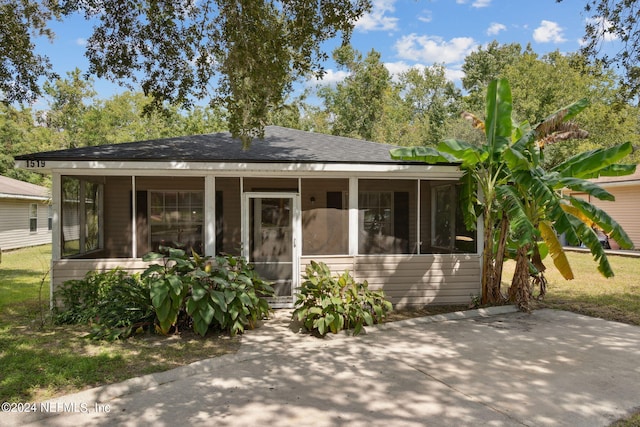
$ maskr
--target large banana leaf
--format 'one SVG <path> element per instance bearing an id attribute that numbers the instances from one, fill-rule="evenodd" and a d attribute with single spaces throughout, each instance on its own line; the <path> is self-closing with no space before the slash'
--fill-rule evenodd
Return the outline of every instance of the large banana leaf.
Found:
<path id="1" fill-rule="evenodd" d="M 470 168 L 485 161 L 489 157 L 489 153 L 481 148 L 461 140 L 452 139 L 448 139 L 438 143 L 438 148 L 439 152 L 447 154 L 463 162 L 462 165 L 463 168 Z"/>
<path id="2" fill-rule="evenodd" d="M 496 188 L 497 202 L 500 203 L 502 209 L 506 212 L 509 222 L 511 231 L 510 238 L 517 243 L 523 245 L 530 242 L 535 242 L 537 237 L 536 229 L 529 217 L 522 203 L 521 197 L 515 188 L 510 185 L 501 185 Z"/>
<path id="3" fill-rule="evenodd" d="M 458 162 L 461 160 L 449 154 L 441 152 L 432 147 L 409 147 L 405 148 L 398 148 L 390 150 L 391 158 L 395 160 L 420 161 L 428 164 L 445 163 L 453 163 Z"/>
<path id="4" fill-rule="evenodd" d="M 560 109 L 551 114 L 535 126 L 535 130 L 539 137 L 543 137 L 555 131 L 559 124 L 570 120 L 590 105 L 588 98 L 584 98 Z"/>
<path id="5" fill-rule="evenodd" d="M 565 188 L 565 187 L 575 191 L 586 193 L 601 200 L 613 201 L 616 198 L 610 193 L 595 183 L 583 179 L 568 177 L 561 177 L 553 187 L 557 189 Z"/>
<path id="6" fill-rule="evenodd" d="M 492 160 L 499 160 L 501 153 L 508 147 L 511 142 L 512 132 L 512 96 L 510 86 L 506 78 L 492 80 L 488 86 L 486 98 L 486 108 L 485 129 L 487 150 L 490 155 Z"/>
<path id="7" fill-rule="evenodd" d="M 476 211 L 476 207 L 480 204 L 478 203 L 477 190 L 478 186 L 473 173 L 467 169 L 461 179 L 460 204 L 466 228 L 471 231 L 476 229 L 477 225 L 477 220 L 479 213 Z"/>
<path id="8" fill-rule="evenodd" d="M 580 210 L 580 211 L 608 235 L 612 238 L 624 249 L 629 249 L 633 248 L 633 243 L 631 239 L 621 226 L 609 215 L 603 210 L 592 204 L 580 199 L 572 198 L 570 200 L 573 206 Z"/>
<path id="9" fill-rule="evenodd" d="M 615 146 L 607 148 L 601 148 L 581 153 L 570 158 L 553 168 L 552 170 L 559 172 L 562 176 L 586 179 L 593 178 L 600 176 L 600 171 L 606 170 L 609 175 L 618 171 L 622 175 L 635 171 L 635 168 L 628 167 L 626 168 L 607 168 L 610 166 L 617 163 L 633 151 L 633 147 L 629 141 Z"/>
<path id="10" fill-rule="evenodd" d="M 606 277 L 613 277 L 614 273 L 609 262 L 603 247 L 597 235 L 594 230 L 578 218 L 568 214 L 567 217 L 571 223 L 576 234 L 580 240 L 590 251 L 595 261 L 598 262 L 598 270 Z"/>
<path id="11" fill-rule="evenodd" d="M 561 243 L 558 238 L 550 222 L 546 221 L 542 221 L 538 225 L 542 238 L 546 244 L 555 266 L 566 280 L 570 280 L 574 278 L 572 270 Z"/>

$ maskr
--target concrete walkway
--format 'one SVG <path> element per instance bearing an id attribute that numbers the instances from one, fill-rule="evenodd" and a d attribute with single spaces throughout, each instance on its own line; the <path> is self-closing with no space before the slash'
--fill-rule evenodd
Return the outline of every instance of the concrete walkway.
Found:
<path id="1" fill-rule="evenodd" d="M 640 328 L 561 311 L 541 310 L 528 314 L 517 312 L 511 307 L 497 307 L 391 323 L 368 329 L 367 335 L 352 337 L 342 334 L 322 340 L 298 333 L 285 312 L 244 336 L 238 353 L 195 363 L 189 366 L 63 397 L 37 408 L 39 412 L 28 414 L 4 413 L 0 419 L 0 425 L 67 426 L 174 426 L 178 425 L 227 426 L 458 426 L 471 425 L 504 426 L 604 426 L 640 408 Z"/>

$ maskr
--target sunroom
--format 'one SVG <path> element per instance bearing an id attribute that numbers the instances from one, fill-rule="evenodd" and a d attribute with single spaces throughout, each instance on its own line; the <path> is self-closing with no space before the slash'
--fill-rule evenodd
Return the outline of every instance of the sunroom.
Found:
<path id="1" fill-rule="evenodd" d="M 141 256 L 162 246 L 178 246 L 207 256 L 222 253 L 246 257 L 262 276 L 274 282 L 277 295 L 271 302 L 273 307 L 290 307 L 306 265 L 312 260 L 325 262 L 336 274 L 348 269 L 357 281 L 367 280 L 372 288 L 382 289 L 396 306 L 435 304 L 466 303 L 480 291 L 479 233 L 465 229 L 458 206 L 458 181 L 461 175 L 457 164 L 430 165 L 392 160 L 388 152 L 393 146 L 269 126 L 263 140 L 256 140 L 249 150 L 242 150 L 241 143 L 224 133 L 73 149 L 18 156 L 17 166 L 52 174 L 53 215 L 52 290 L 67 280 L 81 278 L 88 271 L 119 267 L 136 272 L 146 268 Z"/>

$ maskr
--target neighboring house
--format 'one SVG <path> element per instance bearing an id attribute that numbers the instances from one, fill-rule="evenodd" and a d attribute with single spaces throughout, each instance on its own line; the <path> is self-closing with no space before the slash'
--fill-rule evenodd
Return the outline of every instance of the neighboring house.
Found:
<path id="1" fill-rule="evenodd" d="M 53 174 L 53 249 L 52 288 L 66 280 L 80 278 L 88 271 L 121 267 L 136 272 L 147 267 L 140 257 L 165 245 L 181 244 L 207 256 L 222 253 L 245 256 L 265 278 L 276 281 L 277 298 L 272 301 L 273 306 L 290 306 L 306 266 L 313 260 L 325 262 L 336 274 L 348 269 L 357 280 L 367 280 L 372 288 L 383 288 L 395 305 L 421 305 L 429 303 L 465 303 L 480 292 L 480 258 L 476 233 L 465 230 L 457 205 L 457 183 L 462 174 L 457 164 L 436 165 L 390 160 L 391 146 L 353 139 L 268 126 L 264 140 L 255 140 L 249 150 L 242 150 L 242 143 L 226 133 L 182 137 L 39 153 L 16 157 L 16 166 Z"/>
<path id="2" fill-rule="evenodd" d="M 0 175 L 0 251 L 51 243 L 52 235 L 52 211 L 49 201 L 49 189 L 44 187 L 6 177 Z"/>
<path id="3" fill-rule="evenodd" d="M 603 201 L 583 193 L 564 190 L 566 194 L 581 198 L 604 210 L 610 216 L 619 223 L 630 237 L 634 245 L 635 249 L 640 249 L 640 223 L 639 219 L 640 205 L 640 169 L 636 169 L 636 173 L 624 176 L 605 177 L 589 180 L 596 183 L 610 193 L 615 196 L 615 201 Z M 613 250 L 619 248 L 616 242 L 610 240 L 610 244 Z"/>

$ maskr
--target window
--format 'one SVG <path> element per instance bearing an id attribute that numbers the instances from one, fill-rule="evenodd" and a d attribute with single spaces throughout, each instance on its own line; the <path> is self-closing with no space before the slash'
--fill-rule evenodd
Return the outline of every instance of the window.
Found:
<path id="1" fill-rule="evenodd" d="M 62 191 L 62 210 L 61 214 L 62 234 L 62 257 L 76 256 L 102 248 L 102 235 L 101 212 L 103 184 L 94 181 L 90 178 L 63 176 L 61 181 Z"/>
<path id="2" fill-rule="evenodd" d="M 415 236 L 416 232 L 416 207 L 415 202 L 417 186 L 417 181 L 407 180 L 360 180 L 358 198 L 359 220 L 358 253 L 363 254 L 405 254 L 417 249 Z"/>
<path id="3" fill-rule="evenodd" d="M 37 226 L 38 210 L 38 206 L 36 203 L 32 203 L 31 205 L 30 203 L 29 216 L 29 226 L 30 232 L 37 232 Z"/>
<path id="4" fill-rule="evenodd" d="M 202 191 L 149 191 L 150 207 L 150 241 L 152 250 L 158 251 L 161 246 L 184 248 L 189 253 L 192 249 L 199 253 L 203 254 L 203 218 L 204 204 Z"/>
<path id="5" fill-rule="evenodd" d="M 456 211 L 455 206 L 456 194 L 454 185 L 441 185 L 433 188 L 434 205 L 432 225 L 433 227 L 431 244 L 433 247 L 451 250 L 455 239 L 455 215 Z"/>
<path id="6" fill-rule="evenodd" d="M 456 183 L 440 185 L 432 186 L 431 191 L 433 208 L 432 213 L 431 246 L 433 252 L 452 252 L 475 253 L 477 249 L 477 235 L 476 231 L 468 231 L 464 223 L 464 219 L 459 198 L 460 188 L 460 184 Z"/>
<path id="7" fill-rule="evenodd" d="M 50 204 L 48 207 L 48 231 L 51 231 L 53 228 L 53 208 Z"/>

